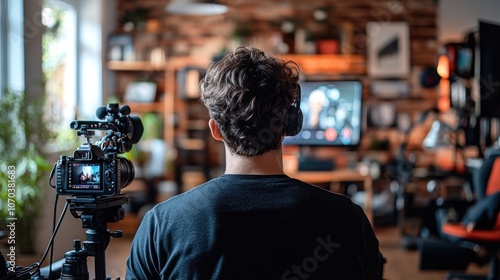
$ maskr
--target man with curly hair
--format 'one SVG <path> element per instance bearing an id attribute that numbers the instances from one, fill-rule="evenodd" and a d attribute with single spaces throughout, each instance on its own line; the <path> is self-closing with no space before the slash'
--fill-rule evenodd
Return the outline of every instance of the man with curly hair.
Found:
<path id="1" fill-rule="evenodd" d="M 289 177 L 283 172 L 282 143 L 284 136 L 297 133 L 302 124 L 298 108 L 300 100 L 299 69 L 294 62 L 277 59 L 254 47 L 241 47 L 211 65 L 200 84 L 201 99 L 210 114 L 209 127 L 214 138 L 224 143 L 226 156 L 225 174 L 157 205 L 145 215 L 133 241 L 130 255 L 127 261 L 127 279 L 291 279 L 381 279 L 383 259 L 379 251 L 379 244 L 371 225 L 362 209 L 346 197 Z"/>

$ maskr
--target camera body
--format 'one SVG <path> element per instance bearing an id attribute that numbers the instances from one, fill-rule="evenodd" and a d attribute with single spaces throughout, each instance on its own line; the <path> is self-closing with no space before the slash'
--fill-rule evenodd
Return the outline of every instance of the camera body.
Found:
<path id="1" fill-rule="evenodd" d="M 56 194 L 82 197 L 107 197 L 119 195 L 122 189 L 129 185 L 135 177 L 135 171 L 132 162 L 116 154 L 130 151 L 132 145 L 138 142 L 143 132 L 143 126 L 141 120 L 136 116 L 129 116 L 130 108 L 125 105 L 119 108 L 117 104 L 111 104 L 98 108 L 96 114 L 98 118 L 105 121 L 73 121 L 70 126 L 73 130 L 78 130 L 78 135 L 86 137 L 87 141 L 74 151 L 72 156 L 61 155 L 54 168 Z M 106 135 L 94 144 L 90 144 L 90 138 L 95 134 L 95 130 L 107 130 Z"/>
<path id="2" fill-rule="evenodd" d="M 99 147 L 84 142 L 74 153 L 73 157 L 65 156 L 61 156 L 56 165 L 55 177 L 56 189 L 57 194 L 64 195 L 106 196 L 114 196 L 120 193 L 122 187 L 127 186 L 134 177 L 134 169 L 132 163 L 125 158 L 105 156 Z"/>

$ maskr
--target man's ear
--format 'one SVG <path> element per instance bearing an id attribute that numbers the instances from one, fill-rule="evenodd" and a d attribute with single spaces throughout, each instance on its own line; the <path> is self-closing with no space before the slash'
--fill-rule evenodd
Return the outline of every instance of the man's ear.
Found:
<path id="1" fill-rule="evenodd" d="M 210 118 L 209 121 L 209 127 L 213 138 L 218 141 L 223 141 L 223 139 L 220 133 L 217 125 L 214 119 Z"/>

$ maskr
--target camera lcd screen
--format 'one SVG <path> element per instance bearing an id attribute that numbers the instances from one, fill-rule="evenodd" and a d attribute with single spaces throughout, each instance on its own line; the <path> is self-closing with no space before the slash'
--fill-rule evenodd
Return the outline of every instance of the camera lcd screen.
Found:
<path id="1" fill-rule="evenodd" d="M 69 163 L 68 185 L 68 189 L 75 190 L 102 190 L 101 177 L 101 167 L 100 163 Z"/>

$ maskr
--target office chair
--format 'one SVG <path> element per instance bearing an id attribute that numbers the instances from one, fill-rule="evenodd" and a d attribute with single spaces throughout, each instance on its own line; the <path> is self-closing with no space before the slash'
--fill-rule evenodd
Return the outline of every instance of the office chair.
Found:
<path id="1" fill-rule="evenodd" d="M 447 276 L 446 280 L 473 279 L 500 279 L 500 261 L 499 257 L 500 247 L 500 217 L 498 214 L 500 210 L 500 148 L 487 151 L 484 162 L 478 170 L 474 173 L 473 178 L 474 189 L 476 196 L 476 201 L 466 212 L 460 223 L 444 223 L 442 227 L 443 234 L 456 242 L 467 242 L 476 244 L 482 247 L 488 252 L 489 260 L 489 272 L 487 276 L 481 276 L 451 273 Z"/>

